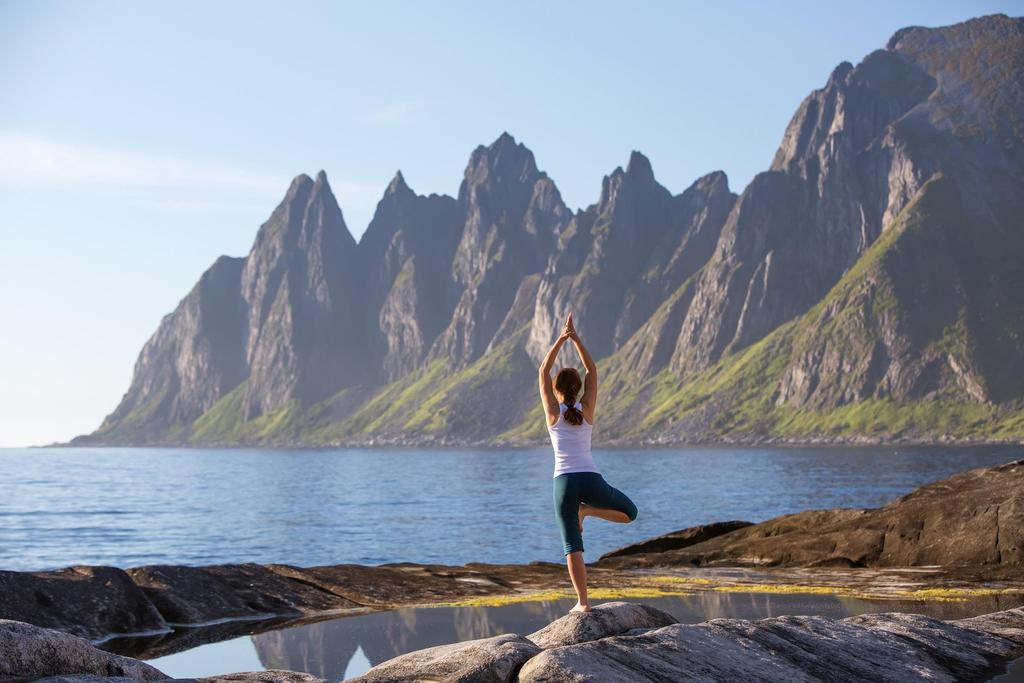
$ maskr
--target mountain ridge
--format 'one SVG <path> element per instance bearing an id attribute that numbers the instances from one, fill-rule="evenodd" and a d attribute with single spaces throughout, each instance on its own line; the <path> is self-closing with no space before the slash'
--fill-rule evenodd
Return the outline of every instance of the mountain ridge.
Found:
<path id="1" fill-rule="evenodd" d="M 220 257 L 143 346 L 128 393 L 95 433 L 74 438 L 72 444 L 310 445 L 540 443 L 546 435 L 535 395 L 535 369 L 569 309 L 602 370 L 601 443 L 1024 440 L 1024 287 L 1024 19 L 996 15 L 936 29 L 904 28 L 858 64 L 842 63 L 797 107 L 770 166 L 735 195 L 722 171 L 710 172 L 676 195 L 659 184 L 648 159 L 639 151 L 603 178 L 597 203 L 572 212 L 528 148 L 506 132 L 471 153 L 457 197 L 415 194 L 398 170 L 358 243 L 351 235 L 324 172 L 297 176 L 243 258 Z M 578 362 L 564 351 L 560 363 Z"/>

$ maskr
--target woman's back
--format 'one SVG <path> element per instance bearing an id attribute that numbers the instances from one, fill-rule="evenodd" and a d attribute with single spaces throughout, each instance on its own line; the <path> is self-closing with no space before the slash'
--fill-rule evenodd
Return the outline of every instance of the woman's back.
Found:
<path id="1" fill-rule="evenodd" d="M 566 405 L 562 402 L 559 406 L 560 415 L 555 423 L 547 425 L 555 457 L 554 476 L 571 472 L 599 472 L 593 460 L 591 449 L 592 425 L 584 419 L 580 425 L 572 425 L 565 421 L 564 416 Z M 577 404 L 578 409 L 582 407 Z"/>

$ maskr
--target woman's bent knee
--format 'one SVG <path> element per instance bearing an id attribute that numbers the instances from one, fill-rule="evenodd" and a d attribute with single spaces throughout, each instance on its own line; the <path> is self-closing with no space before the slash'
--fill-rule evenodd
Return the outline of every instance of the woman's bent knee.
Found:
<path id="1" fill-rule="evenodd" d="M 638 510 L 635 504 L 634 505 L 630 500 L 630 504 L 625 511 L 626 515 L 628 516 L 629 522 L 633 522 L 637 518 Z"/>

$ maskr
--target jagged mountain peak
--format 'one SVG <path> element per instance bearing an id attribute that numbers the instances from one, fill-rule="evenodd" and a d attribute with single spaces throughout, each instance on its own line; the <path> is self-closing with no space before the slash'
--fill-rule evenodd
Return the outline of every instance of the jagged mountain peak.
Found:
<path id="1" fill-rule="evenodd" d="M 289 186 L 289 190 L 290 189 L 313 183 L 313 178 L 306 173 L 298 173 L 292 180 Z"/>
<path id="2" fill-rule="evenodd" d="M 385 196 L 409 192 L 411 192 L 411 190 L 407 184 L 401 170 L 397 170 L 394 176 L 385 190 Z"/>
<path id="3" fill-rule="evenodd" d="M 337 235 L 343 245 L 347 247 L 354 247 L 356 242 L 348 228 L 343 216 L 342 210 L 331 188 L 325 172 L 321 170 L 317 175 L 310 193 L 308 204 L 305 211 L 304 229 L 308 231 L 314 224 L 317 228 Z"/>
<path id="4" fill-rule="evenodd" d="M 666 199 L 670 193 L 657 182 L 652 167 L 648 158 L 638 151 L 633 151 L 628 162 L 625 170 L 620 166 L 616 167 L 611 173 L 603 178 L 601 194 L 597 206 L 597 212 L 601 214 L 613 209 L 621 197 L 639 197 L 650 198 L 656 196 L 660 199 Z"/>
<path id="5" fill-rule="evenodd" d="M 631 154 L 626 169 L 626 175 L 638 180 L 653 181 L 654 177 L 653 169 L 649 160 L 645 155 L 638 151 L 634 150 Z"/>
<path id="6" fill-rule="evenodd" d="M 723 170 L 716 170 L 706 174 L 695 181 L 691 187 L 706 192 L 712 189 L 720 189 L 726 192 L 730 192 L 728 176 Z"/>
<path id="7" fill-rule="evenodd" d="M 509 183 L 530 184 L 545 174 L 538 170 L 533 153 L 523 144 L 518 142 L 507 132 L 501 135 L 489 146 L 480 145 L 472 153 L 465 172 L 463 184 L 460 190 L 460 197 L 464 197 L 466 191 L 471 187 L 488 184 L 504 185 Z"/>
<path id="8" fill-rule="evenodd" d="M 905 27 L 896 31 L 886 44 L 886 50 L 898 51 L 905 47 L 908 42 L 913 42 L 920 39 L 936 38 L 943 33 L 951 30 L 955 31 L 962 28 L 968 33 L 976 36 L 981 32 L 1001 32 L 1009 30 L 1020 30 L 1024 22 L 1024 17 L 1011 17 L 1003 13 L 998 13 L 970 19 L 964 22 L 945 27 L 933 28 L 918 26 Z"/>
<path id="9" fill-rule="evenodd" d="M 833 69 L 827 81 L 826 87 L 828 87 L 844 83 L 849 75 L 855 68 L 851 62 L 844 60 Z"/>

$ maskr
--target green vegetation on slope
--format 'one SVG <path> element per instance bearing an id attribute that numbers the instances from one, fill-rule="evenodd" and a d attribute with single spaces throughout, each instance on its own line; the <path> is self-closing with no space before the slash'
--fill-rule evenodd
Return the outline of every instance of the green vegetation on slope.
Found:
<path id="1" fill-rule="evenodd" d="M 922 243 L 938 244 L 954 251 L 950 225 L 960 214 L 955 185 L 939 177 L 928 182 L 916 198 L 816 306 L 754 344 L 729 355 L 703 371 L 680 379 L 668 366 L 645 378 L 637 367 L 665 367 L 668 354 L 663 327 L 687 305 L 695 277 L 683 284 L 618 352 L 600 361 L 602 425 L 597 440 L 683 442 L 782 440 L 939 439 L 1024 440 L 1024 405 L 1019 401 L 1000 404 L 975 399 L 986 390 L 986 378 L 978 372 L 975 357 L 978 344 L 967 301 L 949 295 L 961 288 L 953 263 L 921 264 Z M 536 396 L 536 366 L 523 350 L 528 331 L 527 323 L 478 360 L 460 369 L 439 358 L 403 379 L 381 388 L 352 388 L 306 409 L 294 402 L 270 414 L 246 422 L 241 416 L 245 382 L 220 400 L 192 425 L 192 443 L 245 443 L 326 445 L 376 441 L 498 443 L 541 443 L 545 437 L 543 413 Z M 906 357 L 904 372 L 916 377 L 927 371 L 926 363 L 963 370 L 957 384 L 945 376 L 934 391 L 900 400 L 894 384 L 881 391 L 872 366 L 880 339 L 902 336 L 921 347 Z M 785 396 L 782 389 L 795 368 L 809 374 L 821 368 L 822 357 L 835 361 L 830 371 L 806 383 L 790 382 L 801 395 Z M 924 266 L 923 272 L 902 272 Z"/>
<path id="2" fill-rule="evenodd" d="M 949 184 L 937 178 L 927 184 L 918 197 L 816 306 L 799 318 L 781 326 L 759 342 L 726 357 L 712 367 L 689 377 L 678 378 L 667 368 L 648 380 L 629 383 L 628 347 L 603 362 L 621 386 L 614 396 L 605 395 L 605 412 L 637 412 L 643 417 L 610 436 L 622 440 L 647 440 L 666 434 L 673 441 L 849 439 L 931 438 L 1011 440 L 1024 440 L 1024 408 L 1019 401 L 1003 405 L 972 400 L 961 392 L 939 391 L 933 396 L 900 401 L 884 394 L 832 405 L 790 405 L 778 399 L 783 376 L 806 354 L 825 349 L 843 359 L 868 357 L 884 327 L 890 330 L 914 303 L 901 300 L 897 286 L 889 280 L 885 259 L 893 256 L 907 239 L 932 239 L 923 234 L 951 212 Z M 964 311 L 955 311 L 956 315 L 926 347 L 923 356 L 946 355 L 964 366 L 972 366 L 975 340 L 964 322 Z M 821 381 L 833 381 L 836 393 L 851 389 L 842 384 L 848 379 L 840 372 Z M 633 404 L 643 400 L 642 410 Z"/>

